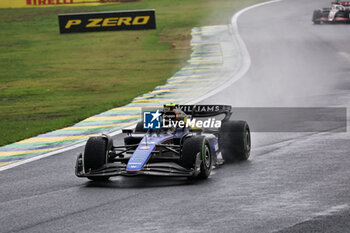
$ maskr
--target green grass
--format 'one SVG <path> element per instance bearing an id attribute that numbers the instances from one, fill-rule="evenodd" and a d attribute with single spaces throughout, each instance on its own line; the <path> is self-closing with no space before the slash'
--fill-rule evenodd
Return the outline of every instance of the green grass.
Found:
<path id="1" fill-rule="evenodd" d="M 145 0 L 140 2 L 90 7 L 61 7 L 26 9 L 0 9 L 0 146 L 42 133 L 71 125 L 90 116 L 104 111 L 114 107 L 125 105 L 138 95 L 150 91 L 157 85 L 165 83 L 167 79 L 184 65 L 191 52 L 189 42 L 191 38 L 190 33 L 193 27 L 209 25 L 226 24 L 236 10 L 263 0 Z M 58 23 L 57 14 L 73 12 L 127 10 L 136 9 L 156 9 L 157 30 L 89 33 L 60 35 L 58 31 Z"/>

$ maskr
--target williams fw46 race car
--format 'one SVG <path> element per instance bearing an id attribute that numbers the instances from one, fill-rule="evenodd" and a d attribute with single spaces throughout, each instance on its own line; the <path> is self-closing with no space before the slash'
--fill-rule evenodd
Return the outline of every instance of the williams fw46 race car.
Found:
<path id="1" fill-rule="evenodd" d="M 89 138 L 86 144 L 84 154 L 79 155 L 76 162 L 75 174 L 79 177 L 84 177 L 96 181 L 107 181 L 110 177 L 119 175 L 128 176 L 143 175 L 166 176 L 185 177 L 203 179 L 208 178 L 213 167 L 226 163 L 245 160 L 249 158 L 251 147 L 250 131 L 247 122 L 230 120 L 231 114 L 231 106 L 221 105 L 179 105 L 169 104 L 159 111 L 146 113 L 152 115 L 147 122 L 139 122 L 135 129 L 124 129 L 124 145 L 115 146 L 111 137 L 105 135 Z"/>
<path id="2" fill-rule="evenodd" d="M 314 24 L 329 23 L 350 23 L 349 12 L 350 14 L 350 2 L 348 1 L 344 2 L 340 1 L 335 1 L 337 2 L 332 2 L 332 4 L 331 8 L 326 8 L 315 10 L 313 13 L 312 20 Z"/>

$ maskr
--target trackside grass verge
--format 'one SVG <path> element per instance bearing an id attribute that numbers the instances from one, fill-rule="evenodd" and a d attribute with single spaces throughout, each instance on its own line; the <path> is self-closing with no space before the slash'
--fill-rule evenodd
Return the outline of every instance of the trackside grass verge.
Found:
<path id="1" fill-rule="evenodd" d="M 191 52 L 189 42 L 191 38 L 190 33 L 193 27 L 222 24 L 227 24 L 231 16 L 239 9 L 263 1 L 255 0 L 145 0 L 140 2 L 101 6 L 81 7 L 60 7 L 25 9 L 0 9 L 0 146 L 56 129 L 71 125 L 92 115 L 129 103 L 134 97 L 152 90 L 156 86 L 165 83 L 167 79 L 185 64 Z M 137 9 L 156 9 L 157 30 L 89 33 L 62 35 L 58 34 L 58 23 L 57 14 L 75 12 L 111 11 L 120 10 L 134 10 Z"/>

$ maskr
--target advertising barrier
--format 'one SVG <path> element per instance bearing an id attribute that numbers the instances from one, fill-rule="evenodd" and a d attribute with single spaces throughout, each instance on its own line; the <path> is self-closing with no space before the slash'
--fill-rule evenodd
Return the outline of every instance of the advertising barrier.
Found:
<path id="1" fill-rule="evenodd" d="M 109 4 L 113 3 L 114 4 L 127 1 L 137 1 L 135 0 L 0 0 L 0 8 L 18 8 L 37 7 L 41 7 L 62 6 L 69 6 L 96 5 Z"/>
<path id="2" fill-rule="evenodd" d="M 130 11 L 108 12 L 85 13 L 69 14 L 63 14 L 59 15 L 59 25 L 61 34 L 66 33 L 90 32 L 107 31 L 135 30 L 156 29 L 155 10 L 143 10 L 141 11 Z"/>

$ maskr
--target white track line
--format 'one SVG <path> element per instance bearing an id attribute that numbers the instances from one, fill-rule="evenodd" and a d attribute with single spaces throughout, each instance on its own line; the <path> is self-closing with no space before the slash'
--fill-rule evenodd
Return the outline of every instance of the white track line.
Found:
<path id="1" fill-rule="evenodd" d="M 75 149 L 85 145 L 87 141 L 83 141 L 64 148 L 60 149 L 50 152 L 27 159 L 17 162 L 0 167 L 0 171 L 4 171 L 21 165 L 35 161 L 48 157 Z M 117 135 L 122 133 L 122 130 L 118 130 L 108 134 L 108 135 L 113 136 Z M 136 127 L 136 124 L 128 126 L 129 127 Z"/>
<path id="2" fill-rule="evenodd" d="M 238 12 L 232 17 L 231 22 L 231 27 L 233 31 L 232 36 L 235 36 L 237 41 L 239 45 L 240 50 L 242 59 L 242 64 L 239 71 L 231 77 L 229 81 L 223 85 L 201 97 L 186 104 L 194 104 L 210 97 L 216 94 L 225 89 L 238 80 L 244 76 L 249 69 L 251 62 L 249 54 L 246 46 L 244 42 L 239 33 L 237 21 L 238 21 L 239 16 L 247 11 L 261 6 L 282 1 L 283 0 L 274 0 L 258 4 L 245 8 Z M 76 149 L 84 145 L 85 145 L 85 141 L 61 149 L 50 152 L 17 162 L 7 165 L 0 167 L 0 171 L 4 171 L 21 165 L 42 159 L 48 157 L 61 153 Z M 108 134 L 108 135 L 113 136 L 123 133 L 121 130 L 117 130 Z M 128 126 L 129 127 L 135 127 L 137 124 Z"/>

